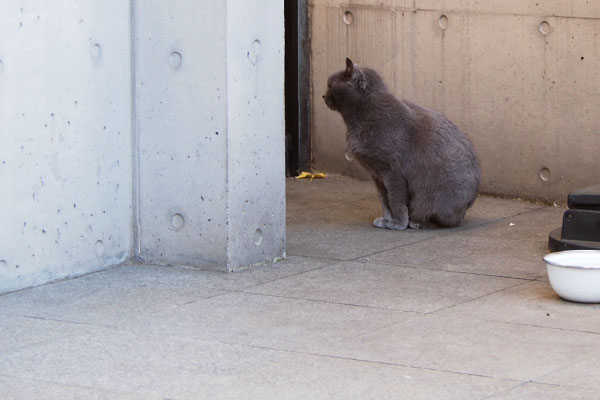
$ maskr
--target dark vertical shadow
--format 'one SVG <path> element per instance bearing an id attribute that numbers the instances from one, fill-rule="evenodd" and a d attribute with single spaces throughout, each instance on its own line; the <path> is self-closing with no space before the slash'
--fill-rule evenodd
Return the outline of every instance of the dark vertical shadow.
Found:
<path id="1" fill-rule="evenodd" d="M 286 175 L 295 176 L 299 171 L 310 169 L 311 160 L 310 121 L 310 89 L 309 42 L 308 38 L 309 28 L 307 0 L 285 0 L 284 6 L 285 12 L 285 100 L 286 136 Z"/>

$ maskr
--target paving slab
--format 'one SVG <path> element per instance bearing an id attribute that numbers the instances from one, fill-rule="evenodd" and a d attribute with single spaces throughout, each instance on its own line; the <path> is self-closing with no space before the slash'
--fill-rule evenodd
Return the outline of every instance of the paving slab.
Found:
<path id="1" fill-rule="evenodd" d="M 132 319 L 140 319 L 171 308 L 200 299 L 218 295 L 309 270 L 328 265 L 333 261 L 292 256 L 281 262 L 257 267 L 232 274 L 202 271 L 197 269 L 181 267 L 142 265 L 122 266 L 76 279 L 42 286 L 25 291 L 0 296 L 0 314 L 22 315 L 101 325 L 118 326 Z"/>
<path id="2" fill-rule="evenodd" d="M 342 208 L 345 204 L 367 198 L 371 198 L 374 194 L 367 195 L 367 194 L 346 193 L 324 190 L 319 192 L 311 191 L 300 191 L 294 195 L 294 201 L 286 204 L 287 213 L 292 216 L 297 214 L 304 215 L 310 214 L 323 209 L 338 208 Z"/>
<path id="3" fill-rule="evenodd" d="M 514 279 L 441 271 L 435 271 L 369 263 L 343 262 L 337 264 L 252 287 L 245 291 L 306 299 L 417 312 L 431 312 L 502 290 L 523 283 L 523 281 Z"/>
<path id="4" fill-rule="evenodd" d="M 142 318 L 162 310 L 202 298 L 214 296 L 226 292 L 204 286 L 192 277 L 197 276 L 198 271 L 183 268 L 153 267 L 139 267 L 119 267 L 79 278 L 46 285 L 27 290 L 0 296 L 0 314 L 21 315 L 83 323 L 118 326 L 121 320 L 127 320 L 131 318 Z"/>
<path id="5" fill-rule="evenodd" d="M 479 195 L 473 205 L 468 209 L 467 214 L 477 218 L 484 219 L 486 222 L 518 215 L 532 210 L 543 209 L 544 207 L 537 204 L 521 200 L 505 199 L 483 195 Z"/>
<path id="6" fill-rule="evenodd" d="M 352 260 L 362 256 L 367 256 L 373 253 L 389 250 L 409 244 L 421 241 L 432 236 L 433 233 L 422 230 L 410 230 L 398 231 L 376 228 L 371 225 L 358 226 L 317 224 L 289 226 L 287 233 L 287 251 L 289 255 L 320 257 L 341 260 Z"/>
<path id="7" fill-rule="evenodd" d="M 600 400 L 600 392 L 598 391 L 566 386 L 549 385 L 532 383 L 529 383 L 519 386 L 511 390 L 486 398 L 490 400 Z"/>
<path id="8" fill-rule="evenodd" d="M 508 238 L 525 241 L 537 241 L 545 243 L 547 245 L 549 233 L 562 225 L 562 216 L 565 210 L 561 208 L 553 208 L 547 207 L 541 209 L 533 210 L 517 215 L 505 218 L 501 220 L 473 228 L 462 233 L 490 238 Z"/>
<path id="9" fill-rule="evenodd" d="M 458 374 L 288 352 L 148 334 L 140 336 L 126 331 L 98 330 L 85 336 L 30 348 L 14 353 L 10 358 L 0 361 L 0 373 L 8 372 L 24 383 L 42 379 L 51 383 L 46 386 L 54 389 L 58 395 L 71 394 L 68 388 L 72 386 L 75 394 L 91 394 L 89 398 L 104 398 L 101 391 L 112 393 L 133 392 L 146 398 L 191 399 L 367 399 L 404 398 L 417 399 L 481 398 L 514 386 L 518 382 L 462 374 Z M 64 398 L 50 394 L 45 398 Z M 26 393 L 32 389 L 28 388 L 19 392 Z M 87 391 L 81 387 L 97 389 Z"/>
<path id="10" fill-rule="evenodd" d="M 87 332 L 88 327 L 84 325 L 67 323 L 59 321 L 49 320 L 38 318 L 34 318 L 0 314 L 0 360 L 6 352 L 17 349 L 66 337 L 70 337 L 83 334 Z"/>
<path id="11" fill-rule="evenodd" d="M 345 194 L 355 194 L 371 196 L 377 196 L 376 188 L 371 180 L 359 180 L 337 175 L 329 175 L 324 179 L 306 179 L 286 178 L 286 194 L 289 199 L 295 201 L 297 195 L 303 195 L 306 193 L 320 194 L 326 191 Z"/>
<path id="12" fill-rule="evenodd" d="M 482 274 L 514 278 L 533 279 L 541 278 L 546 276 L 546 267 L 542 260 L 543 255 L 547 253 L 546 244 L 536 241 L 526 241 L 453 234 L 436 237 L 416 243 L 375 254 L 369 257 L 371 262 L 431 269 Z"/>
<path id="13" fill-rule="evenodd" d="M 130 321 L 128 328 L 140 332 L 150 332 L 158 334 L 171 334 L 189 338 L 265 347 L 267 348 L 308 352 L 317 352 L 345 338 L 350 338 L 389 326 L 406 318 L 408 314 L 400 311 L 370 308 L 257 294 L 234 292 L 184 305 L 153 315 L 152 319 Z"/>
<path id="14" fill-rule="evenodd" d="M 468 209 L 464 220 L 458 227 L 452 228 L 441 228 L 440 230 L 447 234 L 452 234 L 507 218 L 510 218 L 540 208 L 540 206 L 535 204 L 519 200 L 512 200 L 502 199 L 486 196 L 478 196 L 472 207 Z"/>
<path id="15" fill-rule="evenodd" d="M 531 380 L 573 363 L 600 351 L 600 335 L 595 334 L 470 319 L 429 314 L 430 315 L 416 315 L 392 326 L 353 338 L 342 340 L 329 348 L 327 354 L 356 359 L 391 363 L 403 365 L 525 381 Z"/>
<path id="16" fill-rule="evenodd" d="M 318 225 L 327 225 L 330 227 L 338 225 L 351 225 L 376 228 L 372 226 L 374 219 L 382 216 L 382 210 L 379 201 L 374 197 L 369 197 L 347 202 L 342 205 L 331 206 L 326 208 L 313 210 L 307 209 L 301 209 L 289 211 L 287 217 L 288 224 L 294 228 Z"/>
<path id="17" fill-rule="evenodd" d="M 561 299 L 552 289 L 549 283 L 534 281 L 495 292 L 445 309 L 441 313 L 448 316 L 470 317 L 471 318 L 531 325 L 562 329 L 596 333 L 600 334 L 600 304 L 588 304 L 571 302 Z"/>
<path id="18" fill-rule="evenodd" d="M 65 400 L 147 400 L 165 400 L 161 397 L 151 397 L 139 395 L 132 393 L 119 393 L 112 391 L 100 390 L 75 386 L 41 381 L 37 379 L 23 379 L 14 377 L 0 376 L 0 388 L 3 390 L 1 395 L 3 400 L 52 400 L 56 399 Z"/>
<path id="19" fill-rule="evenodd" d="M 580 387 L 600 391 L 600 352 L 596 352 L 588 355 L 585 359 L 554 371 L 540 378 L 536 379 L 536 381 L 550 384 Z"/>
<path id="20" fill-rule="evenodd" d="M 240 290 L 246 287 L 252 286 L 311 270 L 316 269 L 329 265 L 336 261 L 310 257 L 303 257 L 288 255 L 286 259 L 276 262 L 253 267 L 233 273 L 225 273 L 199 270 L 194 268 L 153 266 L 142 265 L 137 268 L 153 268 L 157 274 L 163 274 L 168 277 L 173 275 L 172 268 L 182 269 L 181 274 L 183 280 L 193 282 L 200 286 L 223 291 L 233 291 Z"/>
<path id="21" fill-rule="evenodd" d="M 17 351 L 0 361 L 0 374 L 14 376 L 24 379 L 38 379 L 65 385 L 73 385 L 111 391 L 136 393 L 141 395 L 178 398 L 187 392 L 202 394 L 221 386 L 219 382 L 228 376 L 240 374 L 251 368 L 261 369 L 266 363 L 272 362 L 267 352 L 186 339 L 97 328 L 87 335 L 57 341 Z"/>

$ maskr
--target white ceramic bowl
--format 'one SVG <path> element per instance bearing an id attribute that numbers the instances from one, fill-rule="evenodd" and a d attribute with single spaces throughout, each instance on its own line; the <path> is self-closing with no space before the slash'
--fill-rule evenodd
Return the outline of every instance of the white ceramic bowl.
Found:
<path id="1" fill-rule="evenodd" d="M 547 254 L 544 258 L 547 268 L 550 283 L 555 292 L 564 299 L 577 302 L 594 303 L 600 303 L 600 250 L 572 250 Z"/>

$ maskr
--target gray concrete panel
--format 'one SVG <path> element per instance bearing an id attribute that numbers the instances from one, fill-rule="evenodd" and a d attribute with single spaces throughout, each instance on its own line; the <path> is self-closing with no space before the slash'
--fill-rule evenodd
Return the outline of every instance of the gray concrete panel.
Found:
<path id="1" fill-rule="evenodd" d="M 131 244 L 131 172 L 130 76 L 129 7 L 127 2 L 111 0 L 100 2 L 40 1 L 3 3 L 0 16 L 0 181 L 2 188 L 0 202 L 0 292 L 14 290 L 60 278 L 82 274 L 122 262 L 127 257 Z"/>

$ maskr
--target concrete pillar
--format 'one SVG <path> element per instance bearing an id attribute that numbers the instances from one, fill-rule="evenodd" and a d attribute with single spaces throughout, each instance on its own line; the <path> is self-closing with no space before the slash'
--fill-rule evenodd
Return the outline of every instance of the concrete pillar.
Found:
<path id="1" fill-rule="evenodd" d="M 227 204 L 228 228 L 227 269 L 232 270 L 284 256 L 285 248 L 285 132 L 284 109 L 284 1 L 240 0 L 228 0 L 227 5 L 227 180 L 228 200 Z"/>
<path id="2" fill-rule="evenodd" d="M 283 51 L 283 2 L 239 1 L 148 0 L 84 2 L 34 0 L 9 2 L 0 15 L 0 210 L 0 293 L 87 273 L 137 258 L 151 263 L 188 265 L 213 270 L 230 271 L 282 257 L 285 249 Z"/>
<path id="3" fill-rule="evenodd" d="M 137 108 L 136 118 L 139 159 L 138 217 L 139 241 L 137 256 L 149 263 L 182 264 L 217 270 L 230 271 L 283 256 L 285 248 L 283 50 L 283 2 L 240 1 L 148 0 L 137 0 L 135 8 L 135 73 Z"/>

